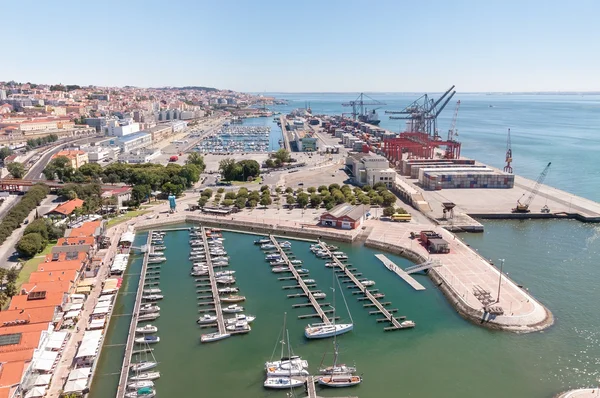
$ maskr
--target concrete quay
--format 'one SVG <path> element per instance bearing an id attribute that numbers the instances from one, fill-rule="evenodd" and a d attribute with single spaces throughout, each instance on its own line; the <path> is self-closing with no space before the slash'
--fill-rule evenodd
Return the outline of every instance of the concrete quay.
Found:
<path id="1" fill-rule="evenodd" d="M 555 398 L 596 398 L 600 397 L 600 388 L 587 388 L 572 390 L 560 394 Z"/>
<path id="2" fill-rule="evenodd" d="M 530 332 L 542 330 L 553 324 L 553 316 L 548 310 L 524 289 L 505 275 L 502 276 L 501 292 L 499 302 L 497 294 L 500 275 L 498 269 L 450 232 L 441 227 L 425 221 L 405 223 L 395 223 L 372 219 L 366 221 L 364 225 L 365 229 L 351 230 L 338 230 L 316 226 L 311 216 L 307 216 L 304 222 L 294 221 L 294 216 L 284 211 L 281 219 L 274 208 L 266 211 L 254 210 L 257 216 L 249 212 L 242 212 L 227 216 L 211 216 L 188 212 L 182 212 L 164 218 L 144 220 L 136 224 L 136 229 L 152 229 L 167 224 L 178 224 L 188 222 L 201 223 L 205 226 L 221 228 L 238 229 L 259 234 L 275 234 L 288 237 L 316 238 L 350 242 L 365 240 L 366 246 L 401 255 L 418 264 L 430 259 L 440 261 L 442 265 L 429 271 L 428 275 L 438 286 L 461 315 L 472 322 L 485 327 L 520 332 Z M 422 230 L 433 230 L 442 235 L 445 240 L 449 242 L 450 254 L 431 254 L 415 239 L 410 238 L 411 231 L 417 233 Z M 498 313 L 497 308 L 502 308 L 503 314 Z"/>

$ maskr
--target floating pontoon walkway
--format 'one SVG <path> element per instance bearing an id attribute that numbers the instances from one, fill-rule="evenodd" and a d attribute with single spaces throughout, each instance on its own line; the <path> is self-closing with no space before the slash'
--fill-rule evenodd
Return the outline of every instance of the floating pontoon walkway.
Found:
<path id="1" fill-rule="evenodd" d="M 394 272 L 404 280 L 411 286 L 416 290 L 420 291 L 421 290 L 425 290 L 425 287 L 423 286 L 413 278 L 405 271 L 390 260 L 386 256 L 382 254 L 376 254 L 375 256 L 381 261 L 382 261 L 385 267 L 390 271 Z"/>
<path id="2" fill-rule="evenodd" d="M 305 296 L 307 297 L 314 308 L 317 314 L 321 319 L 323 323 L 328 325 L 332 323 L 323 310 L 307 284 L 304 281 L 301 276 L 297 271 L 294 264 L 293 265 L 285 252 L 281 247 L 276 239 L 273 235 L 268 235 L 272 243 L 276 248 L 277 251 L 285 262 L 291 272 L 298 283 L 299 288 L 303 290 Z"/>
<path id="3" fill-rule="evenodd" d="M 315 385 L 316 381 L 315 376 L 307 376 L 305 381 L 306 385 L 306 389 L 307 397 L 310 398 L 322 398 L 316 394 L 316 389 Z M 358 398 L 356 397 L 343 397 L 346 398 Z"/>
<path id="4" fill-rule="evenodd" d="M 213 300 L 216 313 L 218 330 L 221 335 L 227 333 L 222 311 L 216 279 L 213 267 L 205 227 L 201 227 L 203 245 L 204 245 L 207 267 L 208 265 L 208 270 Z"/>

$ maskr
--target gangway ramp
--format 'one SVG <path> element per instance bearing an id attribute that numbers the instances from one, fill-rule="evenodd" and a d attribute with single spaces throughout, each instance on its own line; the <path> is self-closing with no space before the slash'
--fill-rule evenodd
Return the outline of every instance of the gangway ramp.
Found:
<path id="1" fill-rule="evenodd" d="M 410 274 L 430 269 L 435 267 L 439 267 L 442 265 L 440 261 L 436 259 L 437 260 L 433 260 L 429 259 L 426 262 L 405 268 L 404 271 L 408 274 Z"/>
<path id="2" fill-rule="evenodd" d="M 376 254 L 375 256 L 382 262 L 387 269 L 395 273 L 408 283 L 411 286 L 416 290 L 420 291 L 421 290 L 425 290 L 425 287 L 423 286 L 405 271 L 400 267 L 398 266 L 384 255 L 382 254 Z"/>

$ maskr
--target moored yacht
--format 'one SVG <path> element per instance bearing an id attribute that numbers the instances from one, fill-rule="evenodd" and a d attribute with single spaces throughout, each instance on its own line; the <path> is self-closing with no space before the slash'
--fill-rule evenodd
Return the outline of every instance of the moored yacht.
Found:
<path id="1" fill-rule="evenodd" d="M 145 361 L 146 362 L 142 362 L 131 364 L 130 366 L 130 370 L 134 372 L 139 372 L 148 370 L 153 368 L 157 366 L 157 362 Z"/>
<path id="2" fill-rule="evenodd" d="M 299 387 L 304 385 L 304 381 L 302 378 L 288 377 L 267 377 L 263 384 L 265 388 L 278 389 L 287 389 Z"/>
<path id="3" fill-rule="evenodd" d="M 199 319 L 197 321 L 198 324 L 209 324 L 213 323 L 217 321 L 217 316 L 208 314 L 204 314 L 203 316 L 199 317 Z"/>
<path id="4" fill-rule="evenodd" d="M 212 342 L 221 340 L 230 337 L 230 333 L 225 333 L 221 334 L 221 333 L 216 332 L 214 333 L 205 334 L 201 335 L 201 342 L 204 343 Z"/>
<path id="5" fill-rule="evenodd" d="M 326 324 L 320 323 L 318 324 L 309 324 L 305 329 L 305 337 L 309 339 L 316 339 L 332 337 L 346 333 L 353 329 L 353 324 Z"/>
<path id="6" fill-rule="evenodd" d="M 150 333 L 154 333 L 158 332 L 158 328 L 156 326 L 149 324 L 141 327 L 137 327 L 135 331 L 136 333 L 143 334 Z"/>
<path id="7" fill-rule="evenodd" d="M 160 342 L 160 337 L 152 335 L 147 335 L 149 336 L 145 336 L 138 338 L 137 337 L 134 341 L 139 344 L 154 344 Z"/>
<path id="8" fill-rule="evenodd" d="M 156 371 L 152 372 L 141 373 L 137 375 L 133 376 L 130 377 L 129 380 L 136 381 L 151 381 L 160 378 L 160 372 Z"/>
<path id="9" fill-rule="evenodd" d="M 244 308 L 242 306 L 235 304 L 224 307 L 222 309 L 223 314 L 224 313 L 236 313 L 243 312 L 244 310 Z"/>

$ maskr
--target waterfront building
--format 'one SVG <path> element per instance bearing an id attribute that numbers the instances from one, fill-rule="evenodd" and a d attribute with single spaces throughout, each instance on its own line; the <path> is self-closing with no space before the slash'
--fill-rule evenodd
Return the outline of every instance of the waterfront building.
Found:
<path id="1" fill-rule="evenodd" d="M 353 175 L 353 179 L 356 184 L 360 186 L 366 185 L 368 184 L 372 186 L 379 182 L 384 183 L 386 187 L 391 188 L 396 177 L 396 171 L 389 167 L 389 162 L 385 157 L 373 154 L 357 153 L 349 153 L 346 162 L 346 169 Z"/>
<path id="2" fill-rule="evenodd" d="M 341 204 L 322 214 L 319 219 L 319 224 L 323 226 L 332 227 L 343 229 L 356 229 L 362 225 L 366 213 L 371 207 L 362 205 L 355 206 L 348 204 Z"/>

